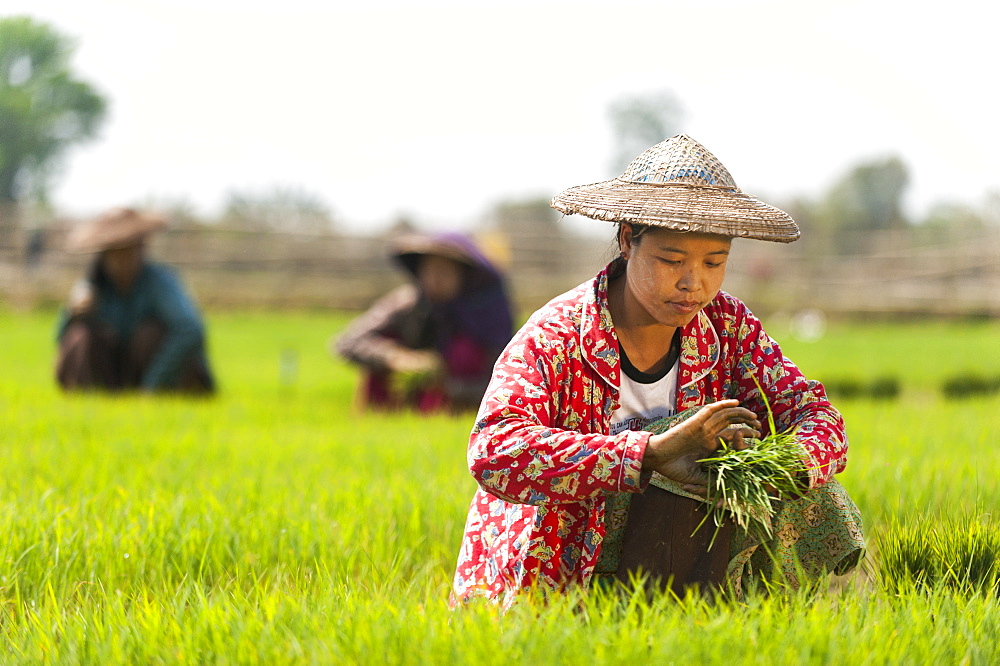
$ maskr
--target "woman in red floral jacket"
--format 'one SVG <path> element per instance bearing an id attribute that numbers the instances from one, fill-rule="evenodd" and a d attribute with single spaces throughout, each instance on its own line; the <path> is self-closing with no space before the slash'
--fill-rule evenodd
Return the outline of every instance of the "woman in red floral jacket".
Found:
<path id="1" fill-rule="evenodd" d="M 647 150 L 616 180 L 568 189 L 552 201 L 555 209 L 619 223 L 620 256 L 591 280 L 548 303 L 528 320 L 499 358 L 469 441 L 468 463 L 480 487 L 472 501 L 454 580 L 452 603 L 485 596 L 508 606 L 523 589 L 561 590 L 572 584 L 589 585 L 596 573 L 623 578 L 639 569 L 653 570 L 671 583 L 721 585 L 727 570 L 735 583 L 728 547 L 709 555 L 701 539 L 689 536 L 704 514 L 697 509 L 708 479 L 697 461 L 719 447 L 719 438 L 742 448 L 744 433 L 760 436 L 766 411 L 754 381 L 764 388 L 779 429 L 795 428 L 809 465 L 809 477 L 801 480 L 806 498 L 845 468 L 847 443 L 841 416 L 830 404 L 820 383 L 805 379 L 742 302 L 720 290 L 733 236 L 790 243 L 798 237 L 798 228 L 787 214 L 739 191 L 725 167 L 699 143 L 681 134 Z M 782 542 L 803 545 L 818 537 L 835 546 L 822 564 L 843 571 L 856 563 L 861 542 L 859 517 L 852 511 L 845 530 L 821 538 L 791 521 Z M 642 430 L 649 421 L 679 414 L 676 425 L 658 436 Z M 830 522 L 813 507 L 809 525 Z M 833 499 L 837 510 L 850 501 L 844 494 Z M 666 482 L 651 486 L 653 476 Z"/>

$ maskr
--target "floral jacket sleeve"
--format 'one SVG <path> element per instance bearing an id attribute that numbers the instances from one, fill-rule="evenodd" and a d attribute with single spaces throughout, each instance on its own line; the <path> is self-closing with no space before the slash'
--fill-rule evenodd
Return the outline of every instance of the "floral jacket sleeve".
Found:
<path id="1" fill-rule="evenodd" d="M 649 433 L 629 432 L 609 436 L 602 416 L 614 407 L 607 387 L 598 387 L 592 369 L 585 367 L 576 334 L 552 319 L 527 326 L 515 337 L 498 363 L 471 436 L 468 461 L 473 475 L 485 491 L 508 502 L 538 505 L 580 502 L 609 492 L 634 491 L 641 489 L 640 469 Z"/>

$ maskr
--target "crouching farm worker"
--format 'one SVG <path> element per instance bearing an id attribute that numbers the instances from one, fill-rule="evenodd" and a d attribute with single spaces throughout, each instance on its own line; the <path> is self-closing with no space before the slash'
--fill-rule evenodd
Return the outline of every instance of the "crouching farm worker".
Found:
<path id="1" fill-rule="evenodd" d="M 602 582 L 645 580 L 652 590 L 669 588 L 682 595 L 689 586 L 715 591 L 728 587 L 738 594 L 760 575 L 798 583 L 800 570 L 817 580 L 824 572 L 846 573 L 856 565 L 864 546 L 858 511 L 834 477 L 845 468 L 847 441 L 841 416 L 830 404 L 821 383 L 806 379 L 741 301 L 720 290 L 734 237 L 791 243 L 800 233 L 790 216 L 740 191 L 727 170 L 708 150 L 684 134 L 651 147 L 614 180 L 568 189 L 551 201 L 555 209 L 618 223 L 619 256 L 591 280 L 551 301 L 528 320 L 499 359 L 470 438 L 467 462 L 480 487 L 472 501 L 453 584 L 452 604 L 483 596 L 508 607 L 518 593 L 531 587 L 547 592 Z M 771 539 L 757 539 L 726 521 L 716 535 L 711 520 L 695 531 L 706 515 L 704 498 L 710 480 L 701 463 L 722 445 L 741 450 L 769 432 L 765 396 L 778 432 L 793 431 L 802 469 L 793 482 L 801 491 L 778 502 Z M 671 424 L 656 435 L 643 429 L 652 422 Z"/>
<path id="2" fill-rule="evenodd" d="M 513 333 L 512 315 L 501 274 L 467 237 L 456 233 L 441 233 L 433 235 L 412 235 L 397 240 L 391 254 L 412 280 L 375 302 L 333 345 L 334 351 L 365 370 L 358 397 L 362 407 L 387 410 L 410 408 L 422 413 L 475 410 L 483 397 L 494 363 Z"/>
<path id="3" fill-rule="evenodd" d="M 116 208 L 75 230 L 68 243 L 71 250 L 96 253 L 86 276 L 74 285 L 60 322 L 58 332 L 59 348 L 56 372 L 58 382 L 66 390 L 106 390 L 179 391 L 204 394 L 214 391 L 214 381 L 207 363 L 204 346 L 204 329 L 199 312 L 174 272 L 168 266 L 146 260 L 146 241 L 150 235 L 166 225 L 162 217 L 125 208 Z"/>

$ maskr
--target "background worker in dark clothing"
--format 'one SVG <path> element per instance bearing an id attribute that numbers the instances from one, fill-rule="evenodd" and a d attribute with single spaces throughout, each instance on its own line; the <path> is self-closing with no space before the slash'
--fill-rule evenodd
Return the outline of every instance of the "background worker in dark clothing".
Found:
<path id="1" fill-rule="evenodd" d="M 59 352 L 56 371 L 57 381 L 65 390 L 86 389 L 159 391 L 164 389 L 206 394 L 214 390 L 214 381 L 206 360 L 204 327 L 199 312 L 172 268 L 146 260 L 146 241 L 151 234 L 166 226 L 162 217 L 126 208 L 116 208 L 77 229 L 70 237 L 70 250 L 97 253 L 85 277 L 74 286 L 59 325 Z"/>
<path id="2" fill-rule="evenodd" d="M 331 350 L 365 369 L 359 396 L 362 406 L 379 409 L 413 408 L 421 412 L 476 410 L 489 382 L 494 363 L 512 335 L 512 313 L 501 274 L 467 237 L 452 232 L 429 235 L 410 235 L 395 242 L 392 254 L 412 280 L 380 299 L 335 341 Z"/>

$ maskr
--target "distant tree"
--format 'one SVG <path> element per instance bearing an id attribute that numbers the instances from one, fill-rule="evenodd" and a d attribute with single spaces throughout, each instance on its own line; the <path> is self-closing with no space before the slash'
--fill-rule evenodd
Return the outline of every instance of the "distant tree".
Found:
<path id="1" fill-rule="evenodd" d="M 333 229 L 334 223 L 330 209 L 319 197 L 296 188 L 278 187 L 263 193 L 249 192 L 234 192 L 229 194 L 223 215 L 223 222 L 249 229 L 280 231 L 294 233 L 319 233 L 328 232 Z"/>
<path id="2" fill-rule="evenodd" d="M 94 137 L 106 115 L 106 100 L 88 84 L 74 77 L 69 68 L 69 61 L 74 49 L 72 42 L 47 25 L 27 17 L 0 18 L 0 205 L 15 203 L 28 193 L 45 200 L 47 182 L 60 159 L 71 145 Z"/>
<path id="3" fill-rule="evenodd" d="M 902 197 L 909 180 L 908 169 L 899 157 L 893 156 L 857 165 L 832 187 L 825 197 L 820 207 L 819 220 L 831 234 L 839 251 L 852 253 L 867 247 L 871 232 L 906 228 L 907 222 L 902 210 Z"/>
<path id="4" fill-rule="evenodd" d="M 682 106 L 675 94 L 668 90 L 660 91 L 626 97 L 612 103 L 608 110 L 613 129 L 615 144 L 612 168 L 616 175 L 621 173 L 634 158 L 650 147 L 678 133 L 684 114 Z"/>

